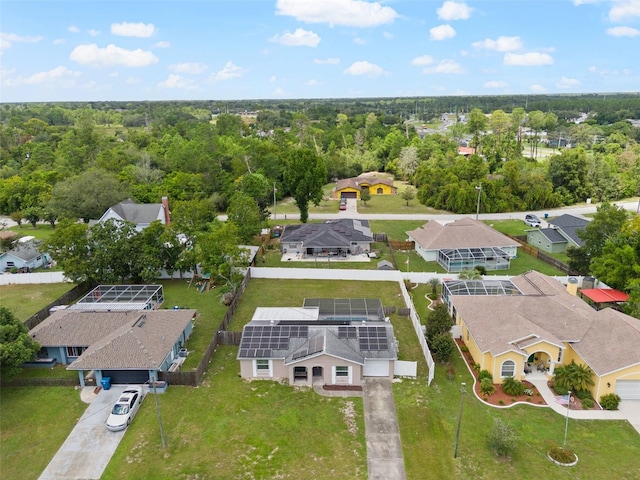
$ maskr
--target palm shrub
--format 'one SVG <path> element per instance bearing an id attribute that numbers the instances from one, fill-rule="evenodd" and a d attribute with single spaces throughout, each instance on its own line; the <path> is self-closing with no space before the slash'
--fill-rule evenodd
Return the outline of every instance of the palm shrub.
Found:
<path id="1" fill-rule="evenodd" d="M 478 373 L 478 380 L 482 381 L 483 379 L 487 378 L 493 381 L 493 379 L 492 375 L 488 370 L 484 369 Z"/>
<path id="2" fill-rule="evenodd" d="M 492 379 L 484 377 L 480 382 L 480 390 L 483 395 L 491 395 L 496 392 L 495 391 L 495 387 L 493 383 L 492 384 Z"/>
<path id="3" fill-rule="evenodd" d="M 618 395 L 614 393 L 609 393 L 611 394 L 606 394 L 601 396 L 599 402 L 603 409 L 608 410 L 617 410 L 621 399 Z"/>
<path id="4" fill-rule="evenodd" d="M 555 368 L 553 381 L 555 386 L 574 391 L 587 391 L 590 387 L 594 385 L 593 376 L 593 372 L 587 365 L 577 364 L 572 360 L 570 364 L 566 365 L 562 365 Z"/>
<path id="5" fill-rule="evenodd" d="M 521 381 L 517 380 L 513 377 L 506 377 L 502 384 L 502 388 L 503 392 L 509 395 L 516 396 L 521 396 L 524 392 L 525 386 Z"/>

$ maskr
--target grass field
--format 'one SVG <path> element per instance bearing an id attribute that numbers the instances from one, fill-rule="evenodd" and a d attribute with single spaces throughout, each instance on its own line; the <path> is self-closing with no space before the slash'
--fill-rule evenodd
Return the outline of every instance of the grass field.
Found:
<path id="1" fill-rule="evenodd" d="M 237 347 L 218 347 L 200 388 L 170 386 L 166 393 L 158 397 L 167 447 L 162 451 L 155 403 L 148 397 L 102 478 L 259 479 L 266 478 L 367 479 L 362 399 L 322 398 L 306 388 L 295 388 L 268 381 L 247 382 L 238 377 Z M 545 478 L 634 479 L 637 473 L 640 436 L 625 422 L 585 421 L 569 420 L 568 446 L 577 452 L 581 462 L 567 470 L 556 466 L 544 457 L 550 442 L 562 443 L 565 418 L 547 409 L 529 406 L 498 409 L 486 406 L 470 394 L 465 396 L 458 459 L 452 457 L 460 398 L 460 381 L 471 385 L 472 378 L 459 355 L 454 355 L 455 378 L 448 381 L 443 366 L 437 366 L 434 382 L 426 387 L 427 369 L 409 320 L 392 314 L 391 318 L 399 344 L 401 359 L 418 360 L 418 379 L 396 381 L 393 386 L 408 479 L 441 478 L 480 479 Z M 76 391 L 65 389 L 22 388 L 2 389 L 0 397 L 2 437 L 0 441 L 2 478 L 36 479 L 73 426 L 83 409 Z M 385 282 L 295 281 L 253 279 L 234 316 L 230 329 L 238 330 L 249 321 L 256 306 L 299 306 L 305 297 L 379 297 L 385 305 L 402 305 L 397 284 Z M 217 290 L 195 295 L 183 280 L 165 283 L 166 306 L 198 307 L 205 318 L 217 318 Z M 509 422 L 520 437 L 512 460 L 496 459 L 485 442 L 494 417 Z M 420 314 L 426 316 L 428 286 L 421 286 L 411 291 Z M 23 453 L 37 447 L 38 459 Z"/>
<path id="2" fill-rule="evenodd" d="M 18 319 L 25 321 L 30 317 L 66 292 L 72 289 L 74 285 L 69 283 L 58 283 L 56 284 L 20 285 L 14 285 L 0 286 L 0 304 L 10 309 Z"/>

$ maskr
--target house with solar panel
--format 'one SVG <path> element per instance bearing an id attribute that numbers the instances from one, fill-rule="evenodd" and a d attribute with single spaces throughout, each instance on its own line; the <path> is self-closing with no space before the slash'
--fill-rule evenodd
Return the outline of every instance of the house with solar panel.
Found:
<path id="1" fill-rule="evenodd" d="M 443 225 L 435 221 L 430 221 L 418 229 L 406 232 L 408 236 L 414 243 L 416 252 L 428 262 L 436 261 L 448 272 L 460 272 L 466 270 L 471 270 L 478 266 L 484 267 L 488 271 L 502 270 L 510 268 L 510 261 L 517 256 L 518 243 L 509 237 L 497 231 L 480 221 L 467 217 Z"/>
<path id="2" fill-rule="evenodd" d="M 394 377 L 394 363 L 397 359 L 397 347 L 392 324 L 385 318 L 381 302 L 377 299 L 317 299 L 305 299 L 303 307 L 260 307 L 256 309 L 250 322 L 244 327 L 237 357 L 240 363 L 241 377 L 247 379 L 266 379 L 286 382 L 291 385 L 310 386 L 317 384 L 332 386 L 361 386 L 366 377 Z"/>
<path id="3" fill-rule="evenodd" d="M 349 255 L 358 255 L 370 252 L 373 236 L 368 220 L 344 219 L 328 220 L 321 223 L 294 224 L 285 226 L 279 240 L 283 254 L 296 255 L 302 258 L 327 257 L 345 257 Z"/>

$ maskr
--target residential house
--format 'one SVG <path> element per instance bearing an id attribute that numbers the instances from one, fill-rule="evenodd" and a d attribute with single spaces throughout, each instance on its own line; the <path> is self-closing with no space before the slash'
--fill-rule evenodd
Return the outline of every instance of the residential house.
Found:
<path id="1" fill-rule="evenodd" d="M 596 401 L 604 394 L 617 393 L 623 399 L 640 399 L 640 321 L 613 309 L 607 308 L 597 311 L 572 292 L 577 291 L 575 281 L 565 286 L 555 279 L 534 271 L 530 271 L 508 280 L 447 281 L 443 283 L 443 297 L 459 329 L 461 337 L 477 364 L 491 373 L 495 383 L 502 383 L 507 376 L 521 380 L 526 379 L 528 375 L 541 375 L 552 378 L 556 366 L 568 364 L 572 361 L 589 367 L 593 372 L 594 384 L 590 391 Z"/>
<path id="2" fill-rule="evenodd" d="M 519 244 L 514 240 L 481 222 L 468 217 L 464 217 L 453 222 L 443 225 L 435 221 L 430 221 L 423 226 L 415 230 L 406 233 L 415 245 L 415 251 L 428 262 L 436 261 L 448 272 L 457 272 L 474 269 L 478 265 L 489 271 L 494 270 L 508 269 L 512 258 L 516 257 Z"/>
<path id="3" fill-rule="evenodd" d="M 303 307 L 271 308 L 263 307 L 257 308 L 250 322 L 244 327 L 237 358 L 240 363 L 240 376 L 246 379 L 267 379 L 287 382 L 291 385 L 312 385 L 319 382 L 324 385 L 361 386 L 365 377 L 384 377 L 393 378 L 394 363 L 397 359 L 397 347 L 391 323 L 385 319 L 380 299 L 305 299 Z"/>
<path id="4" fill-rule="evenodd" d="M 113 384 L 141 384 L 158 377 L 158 372 L 169 371 L 173 363 L 179 359 L 179 352 L 184 346 L 192 331 L 196 311 L 189 309 L 167 310 L 127 310 L 105 311 L 62 309 L 54 312 L 46 319 L 31 330 L 30 335 L 43 347 L 38 355 L 39 359 L 54 359 L 59 363 L 67 366 L 67 370 L 77 370 L 81 386 L 85 386 L 85 379 L 92 374 L 97 385 L 104 377 L 110 377 Z"/>
<path id="5" fill-rule="evenodd" d="M 140 231 L 149 226 L 152 222 L 157 221 L 167 225 L 170 223 L 170 212 L 167 197 L 162 197 L 162 202 L 157 204 L 138 204 L 129 199 L 123 201 L 109 208 L 97 222 L 104 222 L 110 219 L 130 222 L 136 224 L 136 230 Z"/>
<path id="6" fill-rule="evenodd" d="M 367 176 L 363 176 L 338 180 L 335 188 L 332 194 L 332 198 L 354 198 L 359 199 L 363 190 L 367 189 L 371 195 L 388 195 L 397 193 L 397 189 L 393 184 L 393 180 L 374 176 Z"/>
<path id="7" fill-rule="evenodd" d="M 590 222 L 587 219 L 568 214 L 564 214 L 548 221 L 549 228 L 532 229 L 527 231 L 527 243 L 549 253 L 563 253 L 569 245 L 577 248 L 584 245 L 584 241 L 579 237 L 578 232 L 583 229 Z"/>
<path id="8" fill-rule="evenodd" d="M 289 225 L 285 226 L 279 240 L 282 252 L 291 254 L 295 253 L 302 257 L 323 257 L 356 255 L 370 252 L 373 237 L 368 220 L 344 219 L 327 220 L 322 223 L 313 223 Z"/>
<path id="9" fill-rule="evenodd" d="M 0 254 L 0 272 L 10 272 L 14 271 L 25 272 L 29 272 L 35 269 L 47 266 L 51 260 L 50 255 L 45 252 L 41 252 L 38 245 L 34 240 L 34 236 L 28 236 L 20 239 L 15 243 L 12 249 Z"/>

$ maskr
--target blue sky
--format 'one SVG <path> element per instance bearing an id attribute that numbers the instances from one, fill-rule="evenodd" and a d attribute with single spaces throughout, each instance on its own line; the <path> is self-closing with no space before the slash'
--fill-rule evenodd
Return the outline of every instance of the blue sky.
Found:
<path id="1" fill-rule="evenodd" d="M 153 0 L 108 1 L 2 0 L 0 6 L 0 102 L 64 101 L 321 98 L 621 92 L 640 91 L 640 0 L 491 0 L 473 1 L 391 0 Z"/>

